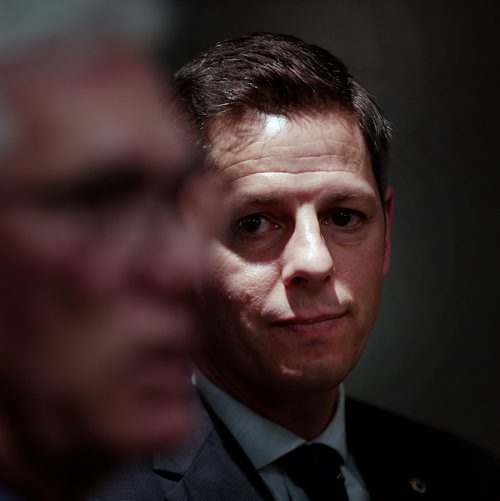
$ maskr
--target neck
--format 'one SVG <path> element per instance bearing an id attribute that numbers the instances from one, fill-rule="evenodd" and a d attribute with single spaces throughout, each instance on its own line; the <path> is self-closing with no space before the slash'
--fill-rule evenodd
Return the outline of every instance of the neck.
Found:
<path id="1" fill-rule="evenodd" d="M 235 385 L 228 379 L 221 378 L 214 372 L 210 371 L 207 367 L 202 367 L 203 372 L 211 381 L 228 394 L 267 419 L 274 422 L 307 440 L 312 440 L 321 434 L 331 421 L 337 406 L 339 395 L 338 386 L 317 392 L 306 388 L 295 391 L 283 391 L 282 387 L 279 391 L 275 392 L 266 387 L 258 387 L 250 382 L 245 388 L 242 384 Z"/>
<path id="2" fill-rule="evenodd" d="M 288 399 L 282 399 L 278 401 L 271 394 L 269 399 L 264 399 L 260 398 L 257 402 L 247 398 L 247 401 L 241 400 L 243 403 L 268 419 L 291 431 L 297 435 L 307 440 L 311 440 L 319 436 L 326 428 L 330 422 L 334 414 L 338 400 L 338 387 L 332 390 L 312 395 L 292 397 Z"/>

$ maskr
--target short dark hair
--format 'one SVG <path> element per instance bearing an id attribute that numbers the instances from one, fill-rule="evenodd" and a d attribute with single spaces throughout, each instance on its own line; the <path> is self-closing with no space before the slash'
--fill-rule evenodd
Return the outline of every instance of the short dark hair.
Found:
<path id="1" fill-rule="evenodd" d="M 384 200 L 387 181 L 388 150 L 391 136 L 391 128 L 374 98 L 350 73 L 342 61 L 324 49 L 289 35 L 265 33 L 254 33 L 237 38 L 222 41 L 185 64 L 175 75 L 175 86 L 180 98 L 197 129 L 196 133 L 203 149 L 209 147 L 209 129 L 217 120 L 226 119 L 234 124 L 250 113 L 279 115 L 290 118 L 337 110 L 346 112 L 356 119 L 365 139 L 372 161 L 372 167 L 380 197 Z"/>

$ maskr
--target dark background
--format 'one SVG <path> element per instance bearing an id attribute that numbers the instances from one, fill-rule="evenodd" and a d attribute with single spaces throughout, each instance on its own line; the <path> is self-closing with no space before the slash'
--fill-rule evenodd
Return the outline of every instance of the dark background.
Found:
<path id="1" fill-rule="evenodd" d="M 499 101 L 500 2 L 493 1 L 315 0 L 204 0 L 177 0 L 182 15 L 174 47 L 170 51 L 170 61 L 174 69 L 201 50 L 222 39 L 258 30 L 289 33 L 325 47 L 341 58 L 377 98 L 394 127 L 390 180 L 396 192 L 392 268 L 386 281 L 382 311 L 362 361 L 347 382 L 348 392 L 365 400 L 453 432 L 486 447 L 500 455 L 500 397 L 499 260 Z"/>

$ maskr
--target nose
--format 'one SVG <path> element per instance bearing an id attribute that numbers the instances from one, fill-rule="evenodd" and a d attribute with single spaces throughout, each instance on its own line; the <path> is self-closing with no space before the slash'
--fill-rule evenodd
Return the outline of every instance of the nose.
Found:
<path id="1" fill-rule="evenodd" d="M 175 298 L 183 301 L 187 297 L 192 297 L 205 267 L 203 261 L 206 238 L 191 230 L 172 203 L 148 199 L 143 204 L 122 211 L 121 217 L 105 220 L 99 233 L 86 235 L 75 255 L 79 257 L 68 265 L 80 278 L 81 283 L 95 294 L 106 295 L 118 291 L 155 296 L 159 300 L 171 301 Z"/>
<path id="2" fill-rule="evenodd" d="M 311 208 L 303 208 L 297 215 L 294 230 L 283 251 L 282 279 L 286 287 L 292 287 L 300 285 L 320 285 L 329 280 L 334 272 L 334 264 L 332 255 L 323 237 L 316 212 Z"/>

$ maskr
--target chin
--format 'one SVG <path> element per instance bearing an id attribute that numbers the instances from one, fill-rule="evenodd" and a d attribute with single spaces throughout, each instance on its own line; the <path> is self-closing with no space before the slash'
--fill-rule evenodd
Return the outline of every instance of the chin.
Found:
<path id="1" fill-rule="evenodd" d="M 107 419 L 91 432 L 96 443 L 101 443 L 110 453 L 123 458 L 144 456 L 163 452 L 178 445 L 189 436 L 193 428 L 193 412 L 191 404 L 185 401 L 153 406 L 138 405 L 130 409 L 124 409 L 117 414 L 115 419 Z"/>
<path id="2" fill-rule="evenodd" d="M 282 366 L 276 386 L 280 392 L 285 392 L 289 394 L 302 395 L 310 395 L 316 393 L 325 393 L 333 390 L 346 379 L 349 374 L 356 363 L 356 360 L 341 358 L 328 359 L 311 361 L 305 364 L 302 363 L 294 365 L 290 364 L 286 366 Z"/>

